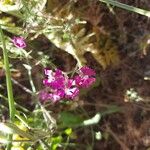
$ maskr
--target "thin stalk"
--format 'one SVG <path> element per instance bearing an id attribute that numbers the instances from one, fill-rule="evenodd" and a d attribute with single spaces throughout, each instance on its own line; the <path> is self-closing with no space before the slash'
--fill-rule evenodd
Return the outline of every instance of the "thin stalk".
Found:
<path id="1" fill-rule="evenodd" d="M 27 69 L 29 79 L 32 90 L 32 94 L 36 100 L 42 111 L 43 109 L 43 107 L 40 103 L 36 98 L 37 97 L 36 94 L 37 92 L 33 81 L 31 69 L 33 68 L 30 69 Z M 44 150 L 48 150 L 51 149 L 47 143 L 42 139 L 39 139 L 39 141 L 42 145 Z M 30 64 L 28 58 L 27 59 L 27 63 L 30 67 Z M 43 115 L 44 119 L 45 119 L 44 113 Z"/>
<path id="2" fill-rule="evenodd" d="M 18 111 L 15 116 L 21 121 L 24 125 L 25 126 L 29 129 L 30 129 L 32 128 L 28 125 L 27 120 L 24 120 L 26 119 L 22 117 Z"/>
<path id="3" fill-rule="evenodd" d="M 17 85 L 23 90 L 27 93 L 32 94 L 32 91 L 26 87 L 21 84 L 17 81 L 15 79 L 11 78 L 12 82 Z"/>
<path id="4" fill-rule="evenodd" d="M 14 122 L 15 116 L 15 111 L 16 111 L 14 103 L 13 91 L 12 86 L 11 79 L 11 75 L 9 65 L 9 61 L 7 53 L 8 53 L 6 47 L 4 35 L 2 29 L 0 25 L 0 38 L 2 42 L 2 46 L 3 52 L 4 63 L 6 78 L 7 91 L 8 99 L 9 108 L 10 122 Z M 11 148 L 11 142 L 10 142 L 9 142 L 7 146 L 7 150 L 10 150 Z M 11 135 L 7 138 L 9 138 L 9 141 L 13 140 L 12 139 L 12 135 Z"/>
<path id="5" fill-rule="evenodd" d="M 141 15 L 143 15 L 149 17 L 150 17 L 150 11 L 149 11 L 142 9 L 132 6 L 130 6 L 126 4 L 124 4 L 114 0 L 98 0 L 101 2 L 108 4 L 110 4 L 117 7 L 127 10 L 132 12 L 137 13 Z"/>
<path id="6" fill-rule="evenodd" d="M 29 79 L 32 90 L 34 94 L 36 93 L 36 89 L 34 85 L 33 80 L 30 79 L 32 79 L 31 75 L 32 77 L 31 72 L 31 70 L 28 70 Z"/>
<path id="7" fill-rule="evenodd" d="M 67 139 L 66 144 L 63 149 L 64 150 L 66 150 L 68 145 L 69 145 L 69 139 L 70 139 L 68 135 Z"/>
<path id="8" fill-rule="evenodd" d="M 14 103 L 16 108 L 22 109 L 24 112 L 28 113 L 30 111 L 17 103 L 15 101 Z M 7 102 L 8 102 L 8 98 L 6 97 L 0 93 L 0 98 L 1 98 Z"/>
<path id="9" fill-rule="evenodd" d="M 35 95 L 36 91 L 36 89 L 32 79 L 32 74 L 31 69 L 27 69 L 28 73 L 29 80 L 31 87 L 32 91 L 32 95 Z M 28 64 L 29 64 L 29 63 L 28 62 Z"/>

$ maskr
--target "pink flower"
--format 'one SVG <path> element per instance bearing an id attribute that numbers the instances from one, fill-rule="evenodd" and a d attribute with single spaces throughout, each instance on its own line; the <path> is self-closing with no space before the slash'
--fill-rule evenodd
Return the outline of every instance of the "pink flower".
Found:
<path id="1" fill-rule="evenodd" d="M 95 77 L 83 76 L 84 77 L 80 76 L 75 76 L 75 81 L 77 86 L 83 88 L 87 88 L 91 86 L 95 81 L 96 80 Z"/>
<path id="2" fill-rule="evenodd" d="M 95 81 L 96 80 L 95 77 L 96 74 L 94 70 L 90 68 L 85 66 L 86 67 L 83 67 L 79 70 L 78 75 L 77 75 L 73 78 L 69 78 L 69 76 L 61 71 L 62 70 L 57 69 L 54 71 L 50 69 L 45 69 L 44 72 L 47 77 L 47 78 L 43 80 L 43 83 L 48 90 L 42 93 L 41 94 L 41 99 L 44 100 L 50 100 L 55 103 L 56 102 L 61 100 L 64 98 L 69 99 L 73 99 L 79 95 L 80 89 L 78 88 L 87 88 L 92 85 Z"/>
<path id="3" fill-rule="evenodd" d="M 14 45 L 18 48 L 25 48 L 26 46 L 26 44 L 23 37 L 13 37 L 12 41 Z"/>
<path id="4" fill-rule="evenodd" d="M 96 81 L 95 76 L 96 74 L 94 70 L 86 66 L 84 67 L 82 67 L 79 71 L 79 75 L 76 75 L 74 78 L 77 86 L 83 88 L 88 88 L 90 86 Z"/>
<path id="5" fill-rule="evenodd" d="M 48 99 L 50 99 L 54 102 L 56 102 L 62 99 L 62 98 L 73 99 L 79 94 L 79 90 L 77 86 L 76 88 L 75 81 L 76 80 L 71 79 L 66 75 L 64 75 L 62 71 L 58 69 L 57 69 L 54 71 L 53 71 L 49 69 L 45 69 L 44 72 L 47 77 L 48 78 L 43 80 L 43 84 L 47 87 L 51 89 L 49 92 L 49 94 L 44 94 L 43 92 L 42 99 L 44 99 L 44 97 Z"/>

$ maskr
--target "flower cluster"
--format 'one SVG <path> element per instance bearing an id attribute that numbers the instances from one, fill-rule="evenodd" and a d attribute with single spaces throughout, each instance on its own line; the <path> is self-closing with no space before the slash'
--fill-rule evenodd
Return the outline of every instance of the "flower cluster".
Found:
<path id="1" fill-rule="evenodd" d="M 43 84 L 46 86 L 47 90 L 46 92 L 45 90 L 40 93 L 40 96 L 41 100 L 51 100 L 54 102 L 56 102 L 64 98 L 69 99 L 73 99 L 78 96 L 81 87 L 82 88 L 87 88 L 91 86 L 95 81 L 96 80 L 95 77 L 96 74 L 94 70 L 86 66 L 81 68 L 80 68 L 75 76 L 71 78 L 66 74 L 61 71 L 62 70 L 57 69 L 54 71 L 53 71 L 49 69 L 45 69 L 45 71 L 44 72 L 47 77 L 47 78 L 43 80 Z"/>
<path id="2" fill-rule="evenodd" d="M 14 45 L 18 48 L 25 48 L 26 46 L 26 44 L 23 37 L 13 37 L 12 41 Z"/>

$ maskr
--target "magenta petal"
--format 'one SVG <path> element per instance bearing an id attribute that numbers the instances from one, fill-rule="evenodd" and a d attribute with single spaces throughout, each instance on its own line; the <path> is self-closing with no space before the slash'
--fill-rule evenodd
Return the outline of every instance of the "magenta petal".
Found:
<path id="1" fill-rule="evenodd" d="M 64 93 L 65 94 L 63 90 L 57 90 L 53 91 L 53 93 L 51 95 L 51 100 L 54 102 L 56 102 L 60 100 L 64 97 Z"/>
<path id="2" fill-rule="evenodd" d="M 66 86 L 69 88 L 72 86 L 76 86 L 74 85 L 76 84 L 74 79 L 68 79 L 67 82 Z"/>
<path id="3" fill-rule="evenodd" d="M 43 82 L 44 85 L 48 85 L 48 80 L 46 79 L 44 79 Z"/>
<path id="4" fill-rule="evenodd" d="M 59 78 L 55 80 L 50 83 L 51 88 L 56 89 L 60 89 L 64 88 L 64 79 L 62 78 L 59 79 Z"/>
<path id="5" fill-rule="evenodd" d="M 86 88 L 90 87 L 96 80 L 95 78 L 86 78 L 88 79 L 84 79 L 82 84 L 81 87 Z"/>
<path id="6" fill-rule="evenodd" d="M 50 79 L 45 79 L 44 78 L 43 83 L 45 86 L 50 86 L 51 85 L 51 81 L 48 80 Z"/>
<path id="7" fill-rule="evenodd" d="M 87 76 L 80 77 L 82 76 L 77 76 L 75 77 L 75 81 L 77 86 L 83 88 L 87 88 L 92 85 L 95 81 L 96 79 L 94 77 L 90 77 L 86 75 Z"/>
<path id="8" fill-rule="evenodd" d="M 52 76 L 53 71 L 49 69 L 45 68 L 44 70 L 44 74 L 50 76 Z"/>
<path id="9" fill-rule="evenodd" d="M 43 101 L 48 100 L 48 96 L 49 97 L 47 92 L 43 91 L 42 90 L 39 94 L 40 101 L 41 100 Z"/>
<path id="10" fill-rule="evenodd" d="M 81 86 L 83 83 L 83 79 L 79 76 L 75 76 L 74 80 L 75 78 L 75 82 L 77 86 Z"/>
<path id="11" fill-rule="evenodd" d="M 56 102 L 60 100 L 61 98 L 61 96 L 56 94 L 51 94 L 51 100 L 54 102 Z"/>
<path id="12" fill-rule="evenodd" d="M 79 93 L 79 89 L 77 87 L 73 87 L 73 88 L 66 89 L 65 92 L 65 97 L 67 98 L 74 99 Z"/>
<path id="13" fill-rule="evenodd" d="M 64 97 L 65 93 L 66 92 L 62 89 L 61 90 L 57 90 L 56 92 L 58 96 L 59 95 L 62 99 Z"/>
<path id="14" fill-rule="evenodd" d="M 19 48 L 25 48 L 26 46 L 26 44 L 23 37 L 13 37 L 12 41 L 15 46 Z"/>
<path id="15" fill-rule="evenodd" d="M 58 69 L 56 69 L 54 77 L 55 76 L 57 78 L 64 77 L 62 71 Z"/>
<path id="16" fill-rule="evenodd" d="M 95 74 L 96 74 L 94 70 L 86 66 L 83 67 L 79 70 L 85 75 L 91 76 L 95 76 Z"/>

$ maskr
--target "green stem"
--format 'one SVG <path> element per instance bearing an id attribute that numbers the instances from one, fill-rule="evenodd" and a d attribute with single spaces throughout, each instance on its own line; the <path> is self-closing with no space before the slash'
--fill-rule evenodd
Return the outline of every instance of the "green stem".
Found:
<path id="1" fill-rule="evenodd" d="M 33 96 L 36 92 L 36 89 L 32 79 L 32 76 L 31 69 L 28 69 L 28 72 L 29 80 L 33 93 L 32 92 Z"/>
<path id="2" fill-rule="evenodd" d="M 66 150 L 68 145 L 69 145 L 69 135 L 67 138 L 66 144 L 63 149 L 64 150 Z"/>
<path id="3" fill-rule="evenodd" d="M 100 1 L 107 4 L 112 4 L 110 5 L 116 6 L 123 9 L 137 13 L 141 15 L 143 15 L 149 17 L 150 17 L 150 11 L 149 11 L 142 9 L 132 6 L 127 5 L 114 0 L 98 0 Z"/>
<path id="4" fill-rule="evenodd" d="M 15 116 L 15 110 L 16 112 L 15 108 L 13 94 L 11 79 L 10 69 L 9 66 L 9 62 L 7 52 L 5 41 L 3 32 L 1 26 L 0 27 L 0 38 L 2 42 L 3 56 L 4 60 L 4 64 L 6 77 L 7 93 L 8 97 L 9 109 L 10 121 L 13 122 L 14 122 Z M 11 148 L 11 143 L 8 143 L 7 148 L 7 150 L 10 150 Z M 11 142 L 12 139 L 12 135 L 11 135 L 8 137 Z"/>

